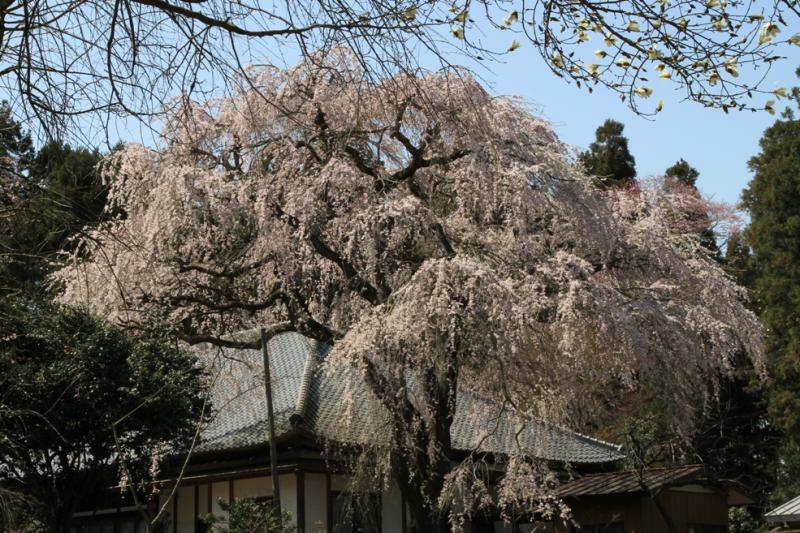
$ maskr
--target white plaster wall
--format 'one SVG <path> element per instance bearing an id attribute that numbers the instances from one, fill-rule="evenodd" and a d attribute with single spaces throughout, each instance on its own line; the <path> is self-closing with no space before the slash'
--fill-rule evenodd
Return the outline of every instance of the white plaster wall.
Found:
<path id="1" fill-rule="evenodd" d="M 177 495 L 177 533 L 194 533 L 194 520 L 195 516 L 194 503 L 194 486 L 187 486 L 185 487 L 179 487 Z"/>
<path id="2" fill-rule="evenodd" d="M 264 477 L 237 479 L 234 480 L 234 488 L 233 493 L 235 499 L 250 498 L 264 497 L 272 495 L 271 478 L 266 476 Z"/>
<path id="3" fill-rule="evenodd" d="M 222 481 L 220 482 L 216 482 L 212 484 L 212 513 L 218 516 L 225 516 L 226 513 L 222 510 L 219 504 L 220 500 L 227 502 L 229 499 L 229 481 Z"/>
<path id="4" fill-rule="evenodd" d="M 173 505 L 169 504 L 166 509 L 163 517 L 161 522 L 164 526 L 164 533 L 173 533 L 172 526 L 173 522 L 172 517 L 172 506 Z M 164 503 L 170 494 L 171 488 L 167 487 L 159 493 L 158 497 L 158 501 L 159 509 Z"/>
<path id="5" fill-rule="evenodd" d="M 326 475 L 317 473 L 304 473 L 305 522 L 306 533 L 319 533 L 326 530 L 328 513 L 327 506 L 326 481 Z"/>
<path id="6" fill-rule="evenodd" d="M 281 506 L 283 510 L 291 514 L 292 518 L 292 523 L 297 524 L 297 519 L 298 501 L 297 497 L 298 489 L 296 473 L 279 475 L 279 480 L 281 496 Z"/>
<path id="7" fill-rule="evenodd" d="M 402 528 L 402 519 L 403 509 L 401 493 L 395 483 L 391 483 L 387 490 L 382 495 L 381 501 L 382 507 L 382 515 L 381 520 L 383 533 L 403 533 Z"/>
<path id="8" fill-rule="evenodd" d="M 210 511 L 208 508 L 208 496 L 209 488 L 208 484 L 200 484 L 199 487 L 198 508 L 197 513 L 201 518 L 206 516 Z"/>

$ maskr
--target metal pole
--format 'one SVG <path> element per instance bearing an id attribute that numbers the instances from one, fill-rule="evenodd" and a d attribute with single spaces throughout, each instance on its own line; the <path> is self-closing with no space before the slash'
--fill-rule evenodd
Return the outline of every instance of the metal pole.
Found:
<path id="1" fill-rule="evenodd" d="M 267 406 L 269 433 L 270 455 L 270 466 L 273 490 L 273 507 L 276 512 L 276 516 L 280 527 L 282 527 L 279 481 L 277 470 L 277 452 L 273 406 L 269 360 L 266 332 L 262 327 L 260 331 L 263 359 L 265 390 Z"/>

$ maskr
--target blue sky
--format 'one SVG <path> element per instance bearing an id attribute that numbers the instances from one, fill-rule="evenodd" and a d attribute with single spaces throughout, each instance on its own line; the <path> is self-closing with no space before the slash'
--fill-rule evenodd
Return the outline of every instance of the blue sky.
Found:
<path id="1" fill-rule="evenodd" d="M 553 75 L 531 45 L 520 38 L 523 47 L 496 60 L 479 65 L 467 64 L 493 94 L 522 96 L 530 105 L 534 112 L 550 121 L 563 141 L 584 150 L 593 141 L 595 129 L 608 117 L 625 123 L 625 129 L 640 177 L 662 174 L 664 170 L 681 157 L 700 171 L 698 186 L 702 191 L 716 200 L 736 203 L 751 177 L 746 165 L 748 159 L 758 152 L 758 141 L 764 130 L 775 121 L 778 115 L 772 116 L 765 112 L 733 111 L 727 115 L 718 109 L 707 109 L 693 102 L 683 100 L 682 91 L 671 81 L 653 80 L 650 84 L 655 91 L 645 108 L 654 108 L 659 99 L 664 101 L 664 110 L 654 117 L 644 118 L 637 115 L 618 99 L 617 94 L 599 87 L 591 94 Z M 800 47 L 783 44 L 778 46 L 777 52 L 788 57 L 775 64 L 762 88 L 770 91 L 778 86 L 789 88 L 800 84 L 794 73 L 800 62 Z M 120 139 L 152 144 L 153 133 L 135 121 L 118 120 L 109 124 L 108 139 L 112 144 Z M 514 36 L 509 32 L 489 32 L 482 43 L 492 50 L 504 50 Z M 459 57 L 447 57 L 451 62 L 458 63 Z M 423 55 L 423 64 L 433 59 Z M 779 102 L 775 109 L 781 110 L 785 106 Z M 757 101 L 763 103 L 768 98 L 762 97 Z M 786 28 L 784 33 L 788 36 L 791 32 Z M 290 50 L 289 57 L 296 54 Z"/>
<path id="2" fill-rule="evenodd" d="M 707 109 L 693 102 L 682 101 L 680 89 L 670 82 L 654 80 L 651 84 L 655 91 L 651 99 L 653 108 L 659 99 L 664 99 L 664 110 L 653 119 L 638 117 L 610 91 L 598 89 L 591 94 L 552 75 L 540 57 L 527 45 L 505 56 L 503 62 L 490 65 L 491 71 L 480 74 L 494 94 L 521 95 L 541 115 L 551 121 L 562 140 L 583 149 L 593 141 L 595 128 L 607 118 L 613 118 L 625 124 L 625 134 L 629 137 L 631 152 L 635 155 L 639 177 L 660 174 L 681 156 L 701 172 L 698 185 L 702 191 L 716 199 L 735 203 L 751 177 L 746 165 L 748 159 L 758 152 L 758 141 L 762 132 L 778 118 L 765 112 L 731 112 L 728 116 L 721 110 Z M 788 87 L 800 85 L 793 72 L 800 64 L 800 47 L 783 46 L 779 50 L 789 58 L 779 62 L 772 70 L 763 88 L 769 90 L 779 86 Z"/>

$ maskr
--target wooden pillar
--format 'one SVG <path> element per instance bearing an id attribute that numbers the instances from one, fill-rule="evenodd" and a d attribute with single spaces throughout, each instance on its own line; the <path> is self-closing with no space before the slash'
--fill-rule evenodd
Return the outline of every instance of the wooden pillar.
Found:
<path id="1" fill-rule="evenodd" d="M 295 473 L 297 480 L 296 487 L 297 485 L 297 525 L 299 533 L 305 533 L 305 484 L 304 486 L 305 479 L 304 472 L 300 470 Z"/>

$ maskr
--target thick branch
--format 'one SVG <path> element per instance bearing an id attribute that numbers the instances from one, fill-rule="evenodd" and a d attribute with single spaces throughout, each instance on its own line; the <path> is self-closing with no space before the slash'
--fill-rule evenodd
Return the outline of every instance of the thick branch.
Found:
<path id="1" fill-rule="evenodd" d="M 318 235 L 311 233 L 307 233 L 303 235 L 306 240 L 317 253 L 337 265 L 348 280 L 351 288 L 359 295 L 373 305 L 379 305 L 381 302 L 378 290 L 371 284 L 360 276 L 354 266 L 325 243 Z M 273 208 L 277 216 L 283 220 L 291 227 L 296 230 L 300 229 L 301 223 L 299 219 L 287 213 L 279 206 L 279 205 L 274 204 Z"/>

